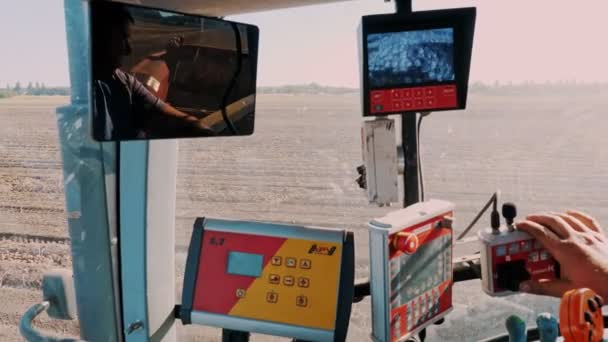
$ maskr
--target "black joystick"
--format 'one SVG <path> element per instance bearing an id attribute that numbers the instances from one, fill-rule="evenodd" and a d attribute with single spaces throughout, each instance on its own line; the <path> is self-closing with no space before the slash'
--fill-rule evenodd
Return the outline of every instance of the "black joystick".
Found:
<path id="1" fill-rule="evenodd" d="M 506 221 L 507 226 L 510 232 L 514 230 L 513 224 L 514 222 L 514 218 L 517 216 L 517 211 L 516 207 L 514 203 L 513 203 L 508 202 L 503 204 L 502 209 L 502 214 Z"/>

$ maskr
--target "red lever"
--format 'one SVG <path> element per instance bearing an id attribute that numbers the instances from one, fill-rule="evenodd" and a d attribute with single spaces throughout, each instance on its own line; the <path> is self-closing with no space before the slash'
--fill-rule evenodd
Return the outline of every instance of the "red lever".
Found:
<path id="1" fill-rule="evenodd" d="M 416 234 L 404 232 L 399 232 L 394 236 L 393 241 L 393 247 L 397 250 L 401 251 L 406 254 L 412 254 L 418 249 L 419 245 L 419 240 Z"/>

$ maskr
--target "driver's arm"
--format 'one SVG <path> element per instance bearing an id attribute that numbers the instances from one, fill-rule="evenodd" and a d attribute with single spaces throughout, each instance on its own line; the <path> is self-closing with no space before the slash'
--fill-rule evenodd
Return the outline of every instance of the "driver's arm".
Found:
<path id="1" fill-rule="evenodd" d="M 200 135 L 202 136 L 215 135 L 215 132 L 209 127 L 201 123 L 198 118 L 183 112 L 164 102 L 152 93 L 140 82 L 132 76 L 128 75 L 133 101 L 134 111 L 140 115 L 142 122 L 142 127 L 151 128 L 156 135 L 163 137 L 176 136 Z"/>

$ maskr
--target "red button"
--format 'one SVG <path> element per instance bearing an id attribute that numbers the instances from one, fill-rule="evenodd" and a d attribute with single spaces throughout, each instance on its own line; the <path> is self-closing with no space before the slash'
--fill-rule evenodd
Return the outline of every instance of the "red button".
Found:
<path id="1" fill-rule="evenodd" d="M 422 107 L 424 103 L 425 102 L 421 99 L 417 99 L 416 101 L 415 99 L 415 105 L 418 109 L 418 107 Z"/>
<path id="2" fill-rule="evenodd" d="M 435 100 L 433 99 L 427 99 L 426 102 L 427 106 L 431 106 L 431 107 L 435 105 Z"/>
<path id="3" fill-rule="evenodd" d="M 394 102 L 393 103 L 393 110 L 398 110 L 402 109 L 402 102 L 398 101 Z"/>
<path id="4" fill-rule="evenodd" d="M 416 97 L 420 97 L 423 96 L 423 90 L 421 89 L 416 89 L 414 92 L 414 96 Z"/>
<path id="5" fill-rule="evenodd" d="M 403 93 L 405 98 L 407 98 L 411 97 L 412 93 L 411 90 L 404 90 Z"/>
<path id="6" fill-rule="evenodd" d="M 383 92 L 379 91 L 377 92 L 372 92 L 372 98 L 374 101 L 378 101 L 382 100 L 383 96 Z"/>
<path id="7" fill-rule="evenodd" d="M 434 93 L 434 89 L 432 88 L 427 88 L 426 91 L 426 95 L 428 96 L 432 96 Z"/>
<path id="8" fill-rule="evenodd" d="M 399 232 L 393 239 L 393 247 L 398 250 L 406 254 L 413 254 L 417 249 L 419 245 L 419 239 L 415 234 L 403 232 Z"/>
<path id="9" fill-rule="evenodd" d="M 393 90 L 392 93 L 392 97 L 395 99 L 397 99 L 401 97 L 401 92 L 397 90 Z"/>
<path id="10" fill-rule="evenodd" d="M 450 95 L 454 93 L 455 92 L 455 88 L 450 86 L 446 87 L 445 87 L 442 89 L 443 95 Z"/>
<path id="11" fill-rule="evenodd" d="M 404 108 L 411 108 L 412 106 L 412 101 L 405 101 L 404 104 Z"/>

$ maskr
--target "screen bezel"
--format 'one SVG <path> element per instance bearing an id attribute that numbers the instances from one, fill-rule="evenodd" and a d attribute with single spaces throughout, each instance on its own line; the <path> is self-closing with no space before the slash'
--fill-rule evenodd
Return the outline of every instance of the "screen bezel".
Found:
<path id="1" fill-rule="evenodd" d="M 139 141 L 164 140 L 209 138 L 220 138 L 243 137 L 250 136 L 255 133 L 255 120 L 257 101 L 257 78 L 259 63 L 259 38 L 260 34 L 258 26 L 247 23 L 228 20 L 221 18 L 159 7 L 153 6 L 147 6 L 128 2 L 114 1 L 107 1 L 130 8 L 134 8 L 159 11 L 180 15 L 196 17 L 206 20 L 210 20 L 221 21 L 230 24 L 242 25 L 246 27 L 248 37 L 248 49 L 247 53 L 252 65 L 251 74 L 253 85 L 253 122 L 251 132 L 247 134 L 208 136 L 192 136 L 158 137 L 143 139 L 99 139 L 95 136 L 93 112 L 95 110 L 94 105 L 94 100 L 95 96 L 93 84 L 94 80 L 93 71 L 93 57 L 94 53 L 93 28 L 92 22 L 94 13 L 93 9 L 94 3 L 104 1 L 87 1 L 88 33 L 87 31 L 88 43 L 88 71 L 89 85 L 88 94 L 89 116 L 89 136 L 93 141 L 104 142 Z"/>
<path id="2" fill-rule="evenodd" d="M 424 111 L 441 111 L 459 109 L 464 109 L 466 106 L 472 49 L 476 12 L 476 8 L 459 8 L 453 9 L 417 12 L 402 14 L 390 14 L 363 16 L 361 21 L 359 42 L 360 47 L 361 90 L 363 110 L 363 116 L 383 116 L 416 112 L 420 110 L 376 113 L 371 113 L 370 102 L 371 91 L 378 90 L 404 88 L 413 88 L 434 85 L 455 85 L 457 90 L 457 105 L 451 108 L 431 109 Z M 452 27 L 454 38 L 454 67 L 455 81 L 429 82 L 370 88 L 367 38 L 369 34 L 401 32 L 434 29 L 444 29 Z"/>

